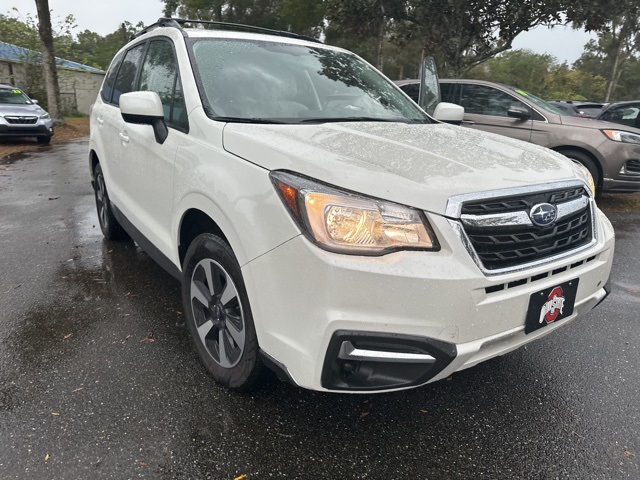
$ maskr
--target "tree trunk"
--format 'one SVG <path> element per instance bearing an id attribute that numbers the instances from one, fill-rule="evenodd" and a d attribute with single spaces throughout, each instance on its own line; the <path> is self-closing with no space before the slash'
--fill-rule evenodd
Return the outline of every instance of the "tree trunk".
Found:
<path id="1" fill-rule="evenodd" d="M 35 0 L 37 8 L 38 20 L 38 26 L 42 58 L 42 62 L 48 106 L 48 111 L 52 118 L 55 125 L 59 125 L 64 123 L 61 110 L 60 93 L 53 44 L 53 37 L 48 0 Z"/>
<path id="2" fill-rule="evenodd" d="M 384 6 L 381 1 L 380 8 L 381 14 L 379 30 L 378 35 L 378 43 L 377 62 L 377 66 L 378 70 L 383 71 L 384 65 L 384 52 L 383 50 L 384 46 L 385 26 L 385 22 L 386 18 Z"/>
<path id="3" fill-rule="evenodd" d="M 622 58 L 624 46 L 628 39 L 630 33 L 629 18 L 626 17 L 621 27 L 617 41 L 615 57 L 613 66 L 607 87 L 607 91 L 604 102 L 610 102 L 611 98 L 622 72 L 621 67 Z"/>

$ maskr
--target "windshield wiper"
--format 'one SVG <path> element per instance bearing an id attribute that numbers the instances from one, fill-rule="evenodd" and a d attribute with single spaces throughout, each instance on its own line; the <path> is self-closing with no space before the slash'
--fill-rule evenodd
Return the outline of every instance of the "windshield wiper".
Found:
<path id="1" fill-rule="evenodd" d="M 232 117 L 216 116 L 215 120 L 232 123 L 238 123 L 261 124 L 288 124 L 297 123 L 291 121 L 285 120 L 281 120 L 265 118 L 252 118 Z"/>
<path id="2" fill-rule="evenodd" d="M 297 123 L 329 123 L 352 122 L 376 122 L 399 123 L 428 123 L 426 120 L 418 119 L 386 118 L 361 116 L 359 117 L 342 117 L 338 118 L 334 117 L 324 118 L 316 118 L 302 119 Z"/>

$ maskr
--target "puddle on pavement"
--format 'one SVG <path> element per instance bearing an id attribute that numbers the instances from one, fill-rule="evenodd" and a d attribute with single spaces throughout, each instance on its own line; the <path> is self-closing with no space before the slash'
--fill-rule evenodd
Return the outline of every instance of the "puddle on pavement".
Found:
<path id="1" fill-rule="evenodd" d="M 8 342 L 13 356 L 19 359 L 20 368 L 37 373 L 49 365 L 53 368 L 76 351 L 96 342 L 114 342 L 114 330 L 123 328 L 123 322 L 130 322 L 132 331 L 146 332 L 149 320 L 157 323 L 158 328 L 175 328 L 177 313 L 180 309 L 180 284 L 167 274 L 133 242 L 115 242 L 101 241 L 98 253 L 91 258 L 79 255 L 62 262 L 55 273 L 52 287 L 57 293 L 55 301 L 37 303 L 29 308 L 18 322 L 18 327 Z M 115 329 L 108 329 L 115 322 Z"/>

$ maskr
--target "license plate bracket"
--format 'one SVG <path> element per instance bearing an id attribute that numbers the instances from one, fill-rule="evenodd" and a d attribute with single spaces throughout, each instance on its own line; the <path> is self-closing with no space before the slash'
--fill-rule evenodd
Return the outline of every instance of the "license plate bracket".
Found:
<path id="1" fill-rule="evenodd" d="M 579 282 L 579 278 L 577 278 L 531 294 L 525 324 L 525 334 L 531 333 L 552 323 L 556 323 L 561 320 L 570 316 L 573 314 L 574 306 Z"/>

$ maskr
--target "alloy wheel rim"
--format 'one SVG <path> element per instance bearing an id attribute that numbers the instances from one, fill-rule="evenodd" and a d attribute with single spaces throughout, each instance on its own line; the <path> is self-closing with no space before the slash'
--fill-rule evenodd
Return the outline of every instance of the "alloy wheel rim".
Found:
<path id="1" fill-rule="evenodd" d="M 231 368 L 238 364 L 244 351 L 245 345 L 245 326 L 244 317 L 236 286 L 225 269 L 217 262 L 208 258 L 200 261 L 195 267 L 191 276 L 190 287 L 191 306 L 199 340 L 213 360 L 223 368 Z"/>
<path id="2" fill-rule="evenodd" d="M 104 228 L 108 228 L 108 212 L 107 207 L 108 197 L 106 192 L 106 188 L 103 176 L 99 175 L 97 178 L 97 183 L 96 196 L 98 212 L 99 219 L 101 224 Z"/>

